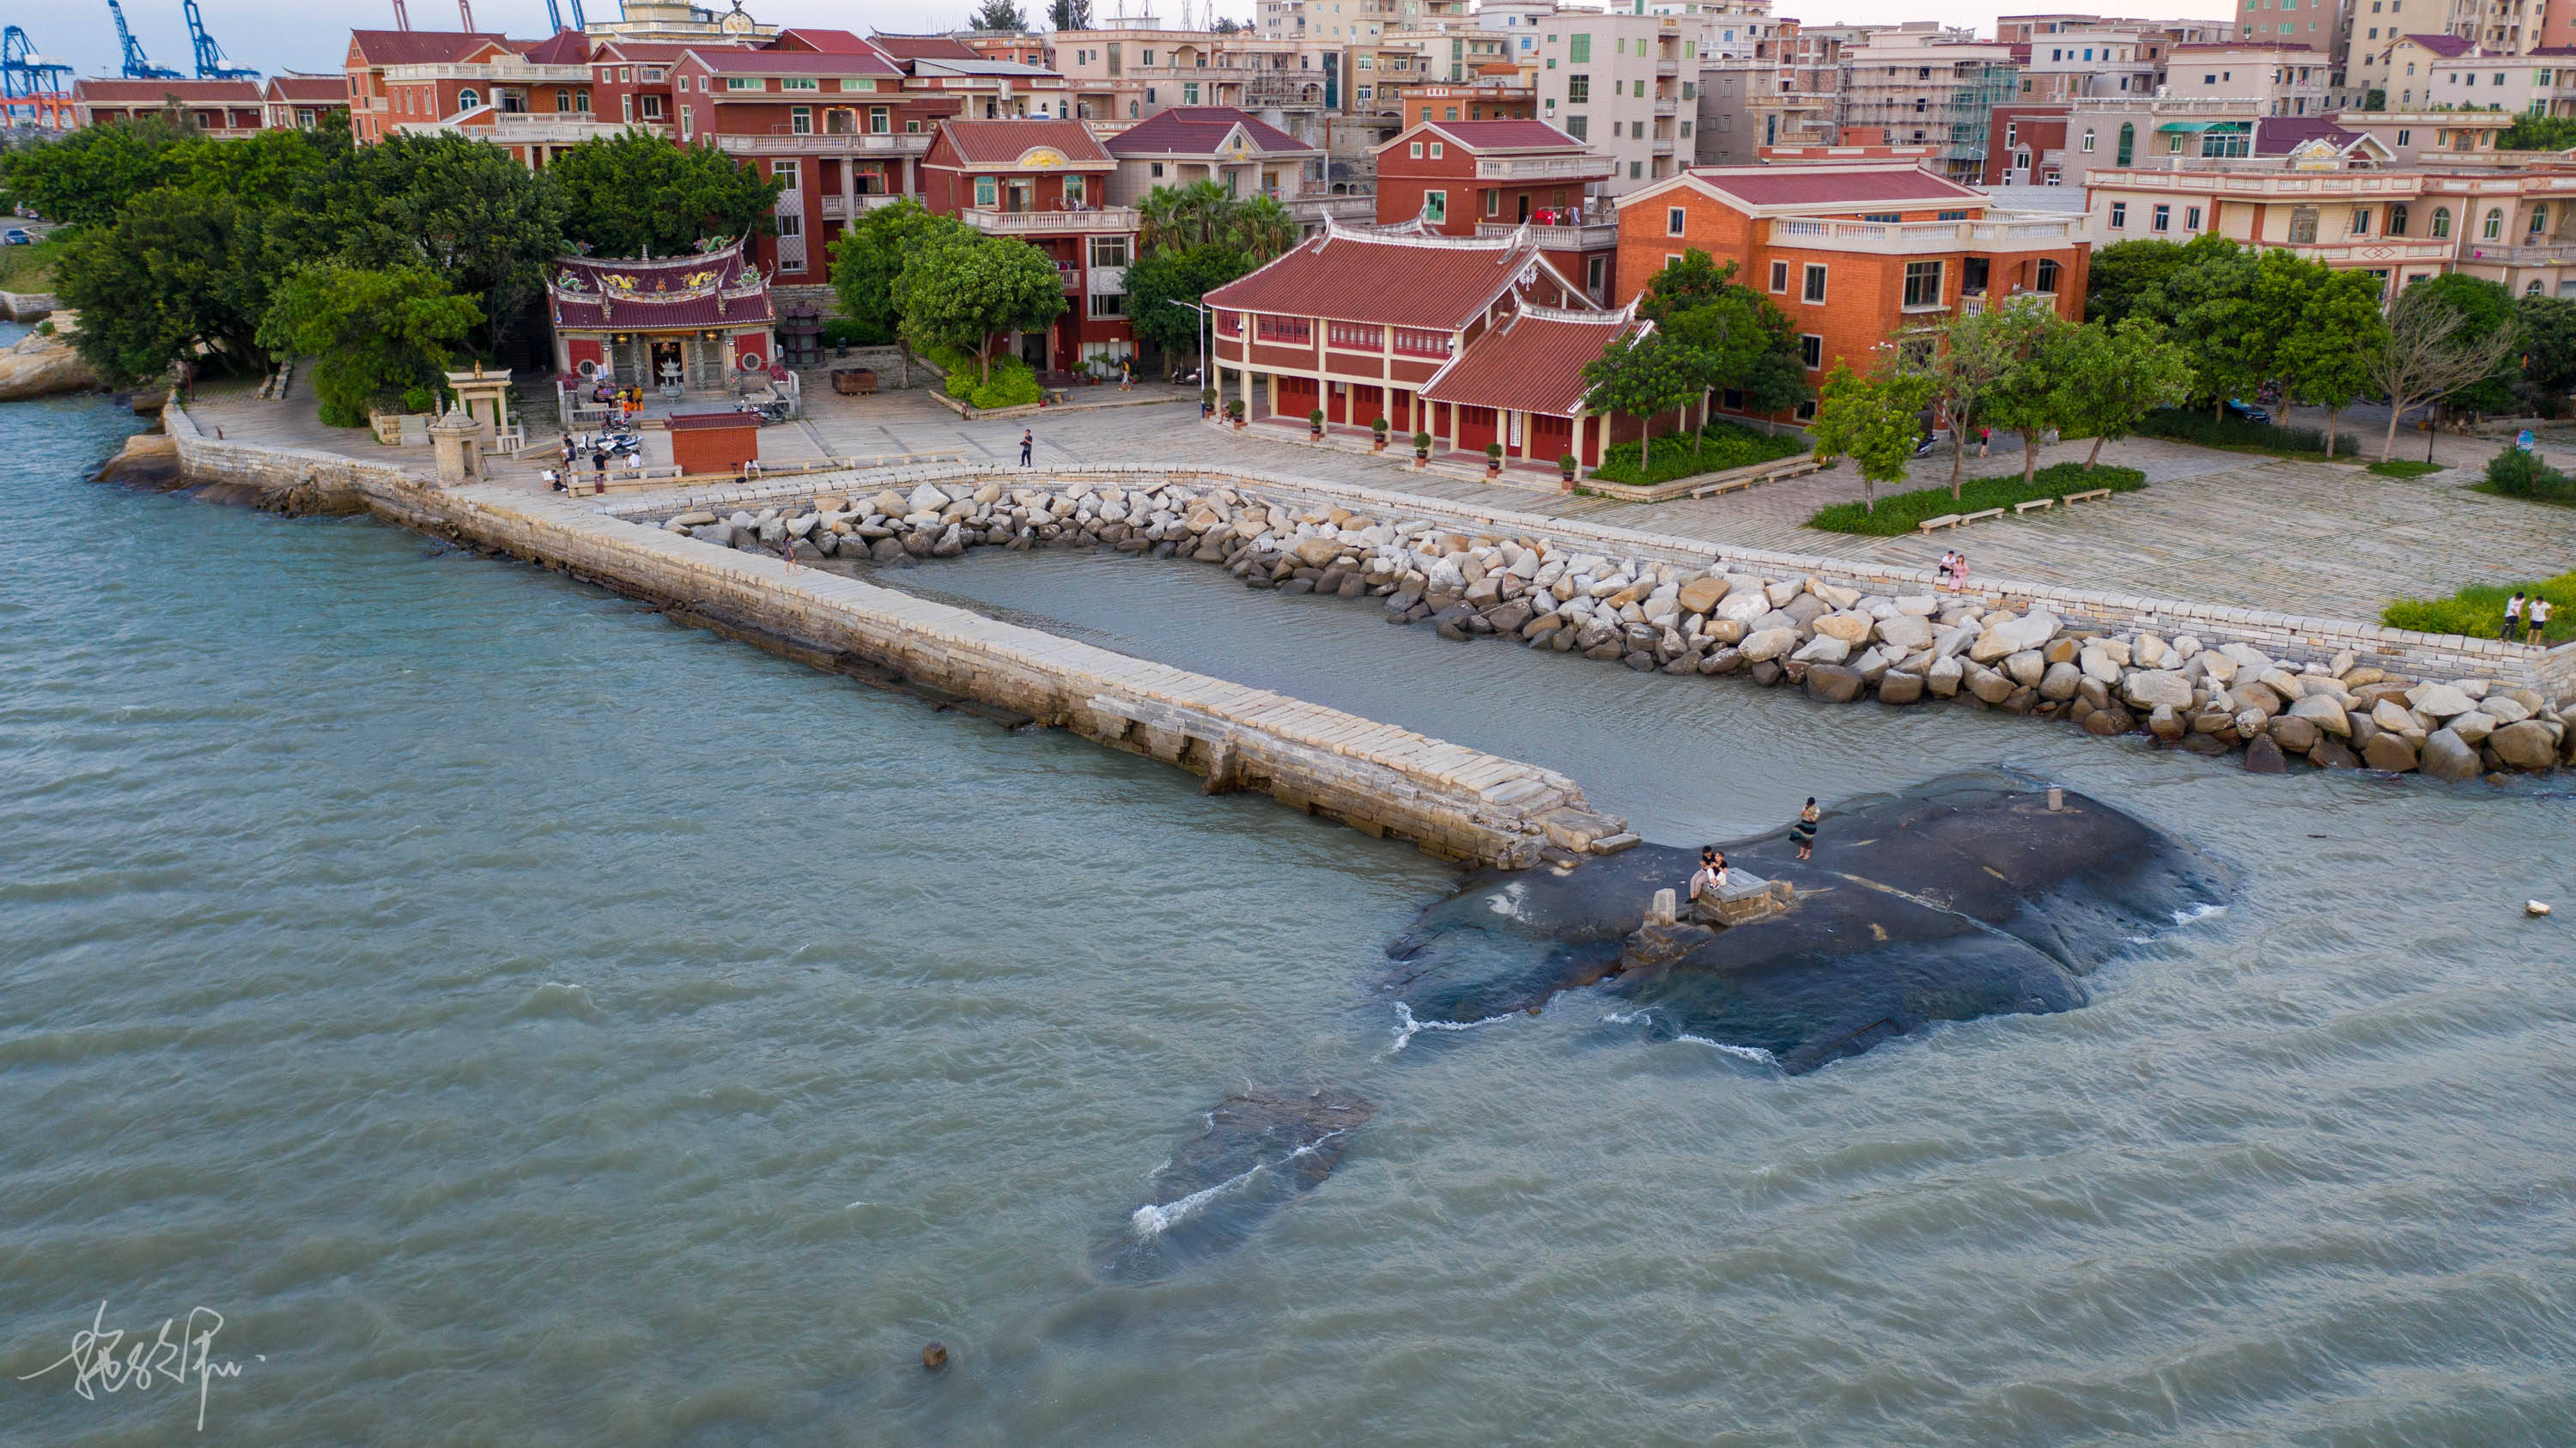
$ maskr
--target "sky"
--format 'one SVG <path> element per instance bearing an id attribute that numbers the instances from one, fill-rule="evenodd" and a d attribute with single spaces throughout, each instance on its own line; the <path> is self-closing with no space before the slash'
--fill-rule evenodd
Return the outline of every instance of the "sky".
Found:
<path id="1" fill-rule="evenodd" d="M 393 28 L 391 0 L 355 0 L 329 6 L 306 0 L 199 0 L 206 25 L 233 62 L 273 74 L 290 70 L 337 74 L 345 53 L 347 27 Z M 932 31 L 961 25 L 977 0 L 890 0 L 861 7 L 842 0 L 746 0 L 745 8 L 762 21 L 870 31 Z M 119 65 L 118 41 L 103 0 L 82 0 L 59 8 L 11 5 L 11 22 L 25 27 L 37 52 L 73 64 L 78 76 L 116 75 Z M 1863 23 L 1935 18 L 1992 33 L 1996 10 L 1897 0 L 1774 0 L 1778 12 L 1815 23 Z M 192 49 L 178 0 L 120 0 L 128 21 L 151 61 L 183 71 L 192 71 Z M 535 37 L 550 30 L 545 0 L 482 0 L 473 10 L 478 29 Z M 2227 0 L 2168 0 L 2104 8 L 2128 13 L 2223 18 L 2232 12 Z M 452 0 L 407 0 L 416 29 L 459 28 Z M 1218 12 L 1249 20 L 1251 0 L 1217 0 Z M 1115 14 L 1118 0 L 1093 0 L 1096 17 Z M 1180 11 L 1176 0 L 1153 6 L 1174 23 Z M 1127 0 L 1127 14 L 1144 14 L 1151 0 Z M 1041 0 L 1022 0 L 1034 19 L 1044 12 Z M 600 15 L 613 15 L 616 0 L 597 0 Z M 2043 5 L 2016 4 L 2014 13 L 2037 13 Z M 571 0 L 557 0 L 569 22 Z M 1193 0 L 1194 17 L 1207 0 Z"/>

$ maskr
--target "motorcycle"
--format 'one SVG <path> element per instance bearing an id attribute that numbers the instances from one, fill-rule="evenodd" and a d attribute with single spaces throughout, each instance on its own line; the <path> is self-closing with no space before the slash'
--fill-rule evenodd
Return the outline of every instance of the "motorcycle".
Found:
<path id="1" fill-rule="evenodd" d="M 782 422 L 788 417 L 789 405 L 784 401 L 755 402 L 747 399 L 736 403 L 736 411 L 760 417 L 764 424 L 773 424 Z"/>

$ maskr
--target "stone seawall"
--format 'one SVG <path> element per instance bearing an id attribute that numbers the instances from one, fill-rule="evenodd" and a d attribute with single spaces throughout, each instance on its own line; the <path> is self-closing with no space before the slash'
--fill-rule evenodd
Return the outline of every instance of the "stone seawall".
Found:
<path id="1" fill-rule="evenodd" d="M 332 511 L 365 508 L 394 522 L 561 569 L 578 578 L 668 605 L 676 616 L 711 624 L 817 666 L 895 677 L 1007 709 L 1204 776 L 1211 791 L 1254 790 L 1378 836 L 1402 838 L 1443 859 L 1520 869 L 1547 861 L 1562 867 L 1635 843 L 1622 820 L 1593 813 L 1575 782 L 1557 773 L 1272 693 L 1127 657 L 832 573 L 632 524 L 576 502 L 488 485 L 445 488 L 394 467 L 205 438 L 176 406 L 167 414 L 190 480 L 256 490 L 263 505 Z"/>

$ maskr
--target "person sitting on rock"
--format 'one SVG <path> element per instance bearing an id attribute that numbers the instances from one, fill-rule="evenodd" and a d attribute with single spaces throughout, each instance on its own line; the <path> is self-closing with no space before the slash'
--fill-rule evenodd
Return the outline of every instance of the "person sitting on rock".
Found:
<path id="1" fill-rule="evenodd" d="M 1724 854 L 1712 845 L 1702 848 L 1699 870 L 1695 873 L 1689 888 L 1689 898 L 1695 902 L 1705 892 L 1713 894 L 1728 884 L 1728 870 Z"/>

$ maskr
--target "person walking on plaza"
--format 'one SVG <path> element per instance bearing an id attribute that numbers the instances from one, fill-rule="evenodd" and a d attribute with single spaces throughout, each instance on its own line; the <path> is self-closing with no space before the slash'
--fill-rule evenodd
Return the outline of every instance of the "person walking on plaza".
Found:
<path id="1" fill-rule="evenodd" d="M 1124 392 L 1132 390 L 1132 374 L 1129 361 L 1122 358 L 1120 364 L 1120 390 Z"/>
<path id="2" fill-rule="evenodd" d="M 1020 443 L 1020 465 L 1026 467 L 1033 466 L 1033 449 L 1034 443 L 1033 430 L 1025 430 Z"/>
<path id="3" fill-rule="evenodd" d="M 2499 635 L 2500 639 L 2510 641 L 2521 631 L 2527 596 L 2518 589 L 2506 603 L 2503 624 Z"/>
<path id="4" fill-rule="evenodd" d="M 2533 595 L 2527 604 L 2528 631 L 2525 642 L 2535 645 L 2542 644 L 2547 624 L 2554 610 L 2554 605 L 2545 596 Z"/>
<path id="5" fill-rule="evenodd" d="M 561 450 L 562 454 L 562 467 L 568 472 L 574 469 L 577 456 L 577 448 L 574 438 L 570 433 L 566 433 L 562 440 Z"/>
<path id="6" fill-rule="evenodd" d="M 1802 861 L 1810 859 L 1815 841 L 1820 812 L 1815 798 L 1809 796 L 1791 832 L 1791 838 L 1798 851 L 1797 858 Z"/>

